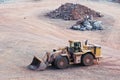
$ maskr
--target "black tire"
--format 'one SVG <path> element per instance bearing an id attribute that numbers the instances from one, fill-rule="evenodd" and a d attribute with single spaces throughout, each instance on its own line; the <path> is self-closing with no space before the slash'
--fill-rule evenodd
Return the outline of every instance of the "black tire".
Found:
<path id="1" fill-rule="evenodd" d="M 83 55 L 81 59 L 81 61 L 84 66 L 88 66 L 93 65 L 93 59 L 94 59 L 92 54 L 88 54 L 90 53 Z"/>
<path id="2" fill-rule="evenodd" d="M 68 67 L 69 63 L 66 57 L 58 56 L 57 56 L 54 63 L 55 67 L 59 69 L 63 69 Z"/>
<path id="3" fill-rule="evenodd" d="M 55 67 L 55 63 L 54 61 L 50 64 L 54 67 Z"/>

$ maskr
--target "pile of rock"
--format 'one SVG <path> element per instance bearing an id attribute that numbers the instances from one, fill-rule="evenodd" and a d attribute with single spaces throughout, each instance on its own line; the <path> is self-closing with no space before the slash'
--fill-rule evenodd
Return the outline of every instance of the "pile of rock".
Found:
<path id="1" fill-rule="evenodd" d="M 71 20 L 75 20 L 82 19 L 86 16 L 89 15 L 87 16 L 92 15 L 94 17 L 102 17 L 102 15 L 100 13 L 90 9 L 90 8 L 87 7 L 79 4 L 67 3 L 63 5 L 62 5 L 57 9 L 53 11 L 52 11 L 49 13 L 47 13 L 47 17 L 48 16 L 52 18 L 57 19 Z"/>
<path id="2" fill-rule="evenodd" d="M 115 2 L 120 3 L 120 0 L 107 0 L 105 1 Z M 98 1 L 99 0 L 97 0 L 97 1 Z"/>
<path id="3" fill-rule="evenodd" d="M 120 0 L 111 0 L 119 3 L 120 3 Z"/>
<path id="4" fill-rule="evenodd" d="M 79 21 L 74 25 L 71 27 L 71 29 L 76 30 L 84 31 L 89 30 L 103 30 L 103 28 L 102 21 L 98 21 L 94 20 L 87 16 L 88 17 L 84 18 L 84 20 Z"/>

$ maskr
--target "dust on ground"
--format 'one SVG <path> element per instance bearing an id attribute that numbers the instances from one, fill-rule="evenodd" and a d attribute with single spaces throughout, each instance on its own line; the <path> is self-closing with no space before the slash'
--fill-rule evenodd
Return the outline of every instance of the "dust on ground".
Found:
<path id="1" fill-rule="evenodd" d="M 85 80 L 119 80 L 120 76 L 120 53 L 119 55 L 120 49 L 120 18 L 120 12 L 119 5 L 115 3 L 108 3 L 85 1 L 79 1 L 69 0 L 69 2 L 78 3 L 85 5 L 97 11 L 99 11 L 105 15 L 107 16 L 101 19 L 102 20 L 103 20 L 106 25 L 106 30 L 102 31 L 103 32 L 97 31 L 84 31 L 86 32 L 74 31 L 67 28 L 76 22 L 72 21 L 62 21 L 61 19 L 53 20 L 55 19 L 50 19 L 44 16 L 44 13 L 46 13 L 52 10 L 53 10 L 62 4 L 68 2 L 68 0 L 60 1 L 62 0 L 42 0 L 38 2 L 30 2 L 10 4 L 1 4 L 0 7 L 0 79 L 3 80 L 41 80 L 39 79 L 46 80 L 76 80 L 80 79 Z M 98 44 L 102 46 L 102 51 L 103 57 L 100 61 L 100 64 L 87 67 L 85 67 L 78 65 L 72 65 L 70 68 L 61 70 L 55 69 L 50 67 L 45 71 L 39 72 L 41 71 L 32 71 L 27 69 L 26 67 L 31 61 L 34 55 L 42 56 L 43 55 L 45 51 L 49 51 L 53 49 L 54 48 L 62 47 L 68 45 L 67 41 L 71 39 L 73 40 L 77 39 L 81 41 L 88 39 L 91 43 L 93 43 Z"/>

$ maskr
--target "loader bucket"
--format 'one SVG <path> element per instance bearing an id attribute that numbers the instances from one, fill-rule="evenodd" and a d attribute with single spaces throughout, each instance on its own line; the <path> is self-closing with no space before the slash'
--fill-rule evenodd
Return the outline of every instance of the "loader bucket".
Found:
<path id="1" fill-rule="evenodd" d="M 46 69 L 47 65 L 42 61 L 38 59 L 38 58 L 34 56 L 34 57 L 30 65 L 28 65 L 28 68 L 31 70 L 42 70 Z"/>

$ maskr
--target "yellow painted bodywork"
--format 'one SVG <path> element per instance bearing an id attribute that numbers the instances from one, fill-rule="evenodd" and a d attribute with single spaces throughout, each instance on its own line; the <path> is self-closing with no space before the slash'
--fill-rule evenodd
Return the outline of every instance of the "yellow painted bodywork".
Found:
<path id="1" fill-rule="evenodd" d="M 100 46 L 92 45 L 84 45 L 83 48 L 83 53 L 85 53 L 89 52 L 93 53 L 94 56 L 95 54 L 95 58 L 97 58 L 101 57 L 101 47 Z"/>
<path id="2" fill-rule="evenodd" d="M 98 57 L 101 57 L 101 47 L 97 47 L 96 50 L 96 55 L 94 56 Z"/>

